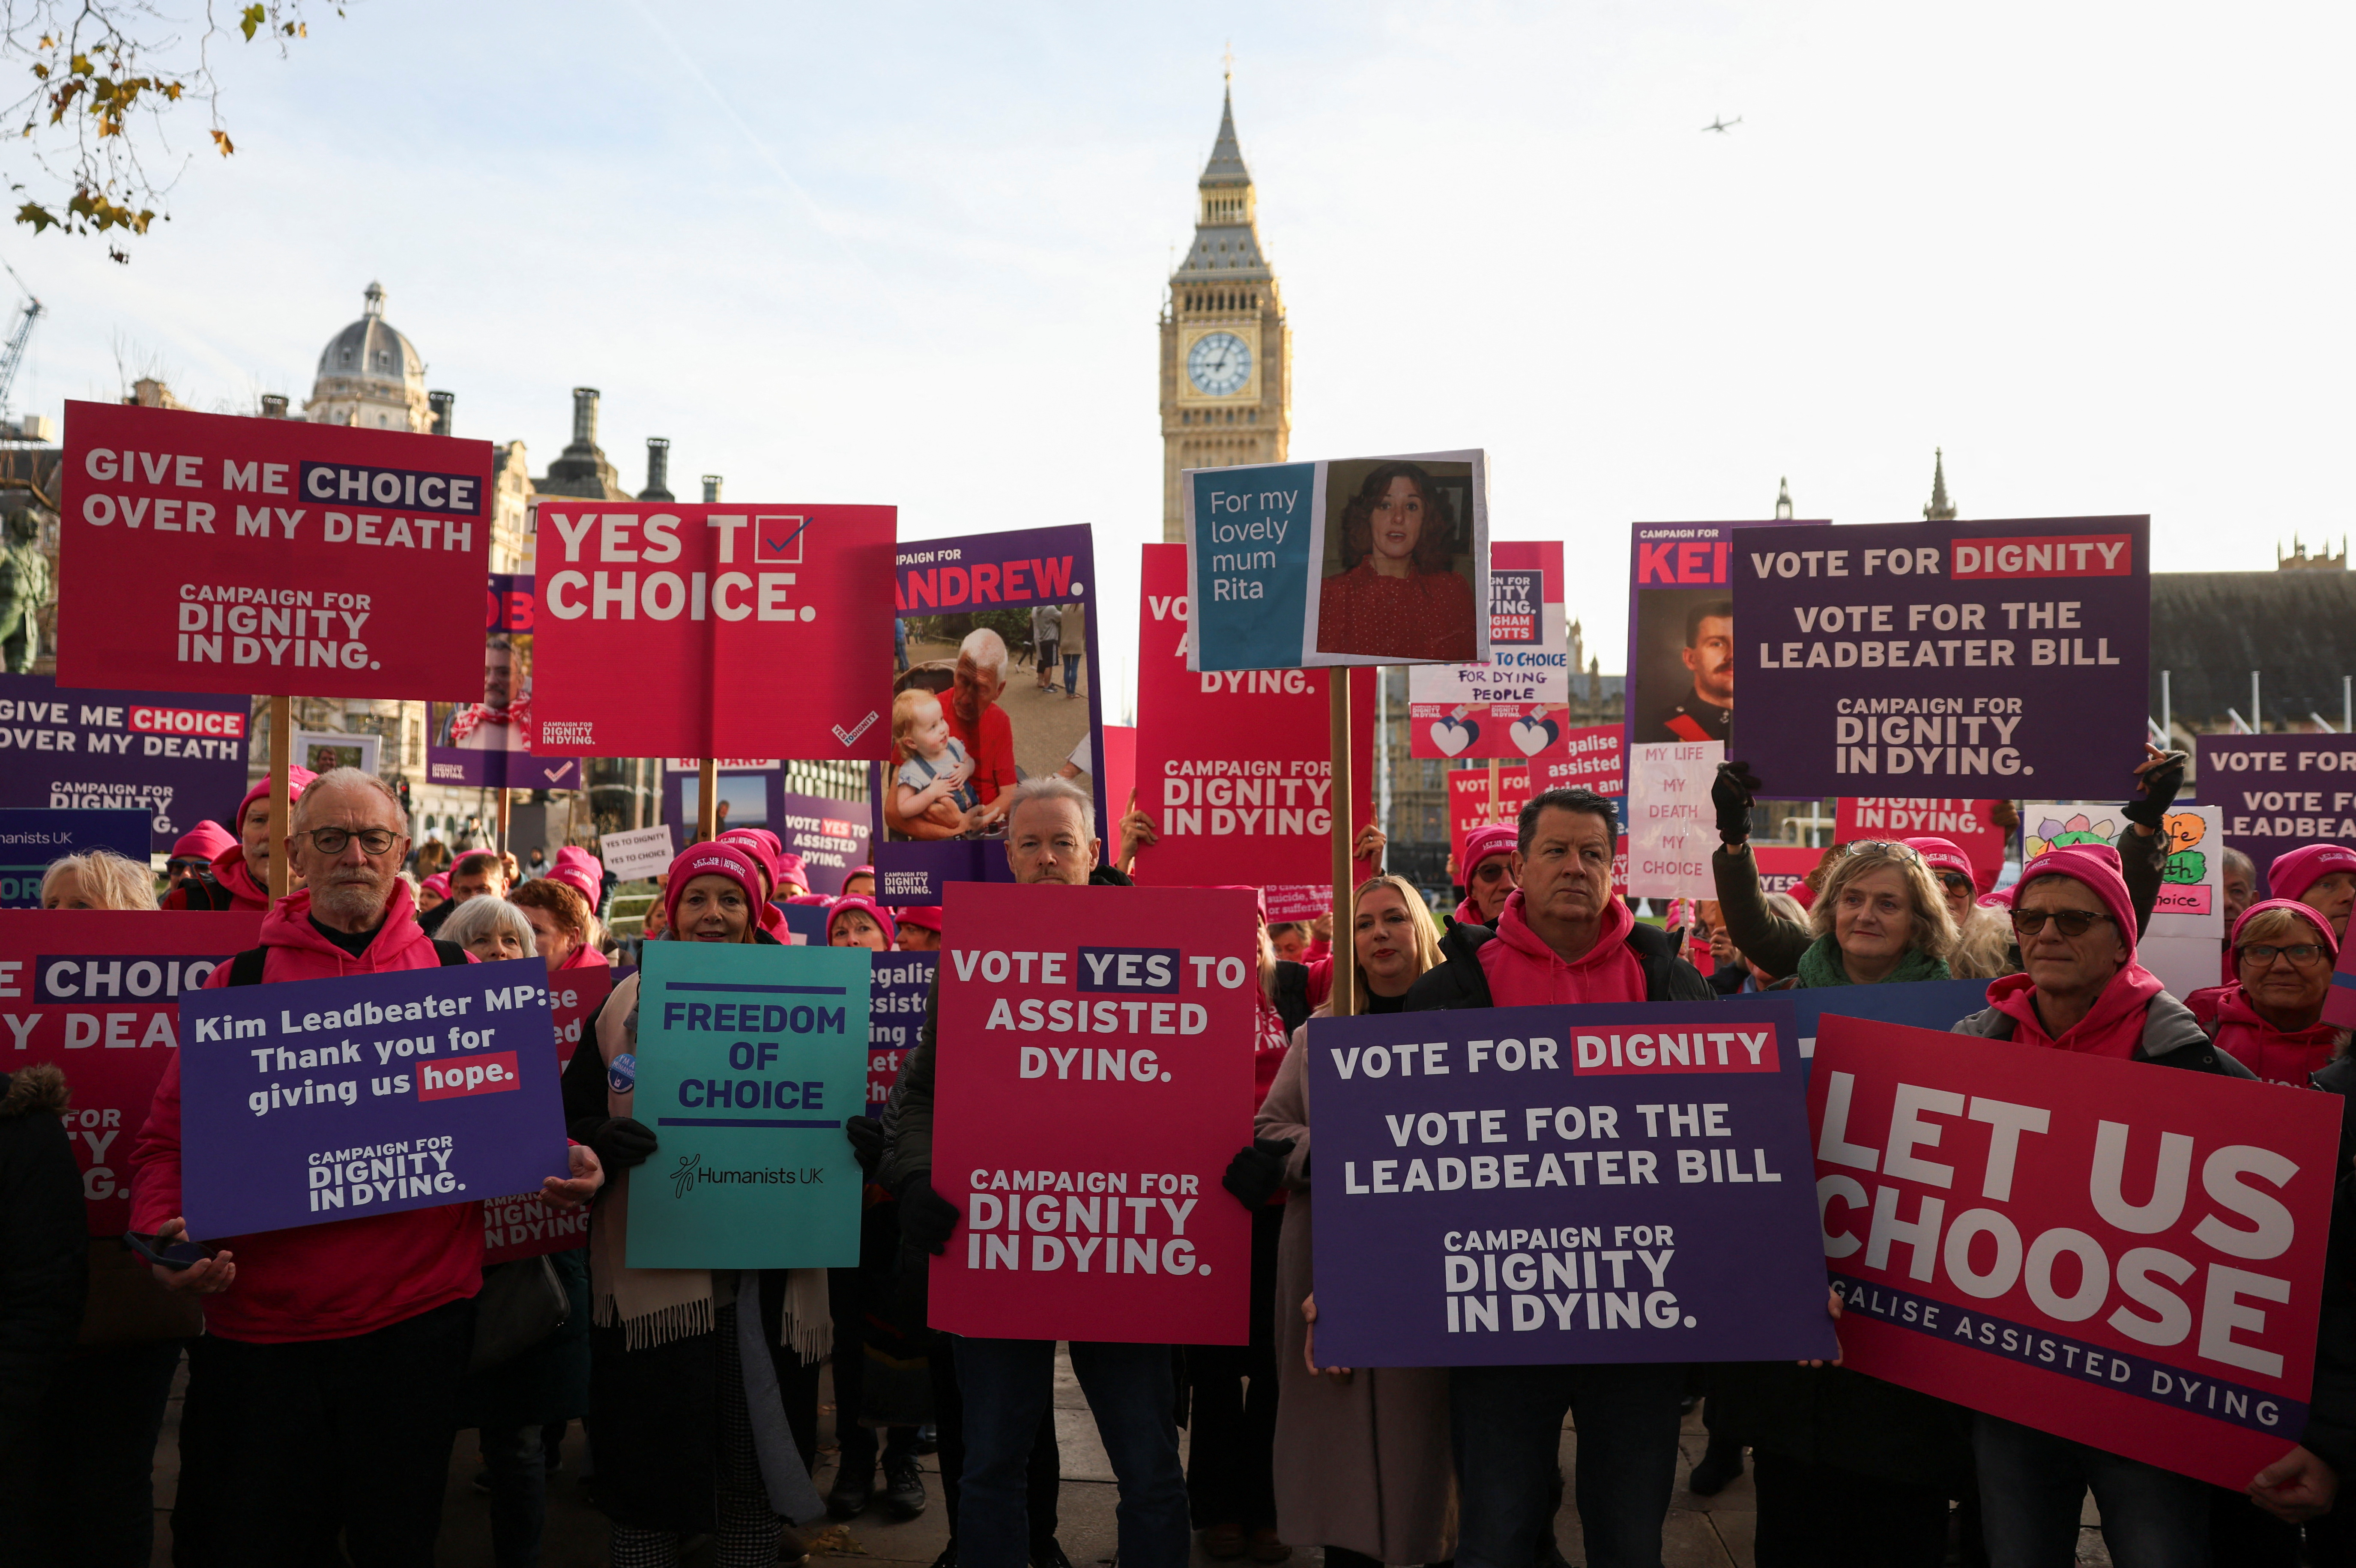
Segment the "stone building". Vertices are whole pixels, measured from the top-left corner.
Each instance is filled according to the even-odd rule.
[[[1235,133],[1231,91],[1225,98],[1215,144],[1199,181],[1195,235],[1183,263],[1172,274],[1160,323],[1160,399],[1164,447],[1164,541],[1180,542],[1183,518],[1179,475],[1183,469],[1282,462],[1289,456],[1291,345],[1279,283],[1257,231],[1255,189]]]
[[[363,315],[332,336],[320,357],[312,394],[303,407],[303,417],[311,421],[423,432],[434,429],[434,411],[425,385],[425,363],[412,343],[384,319],[387,293],[380,283],[372,281],[365,292]]]

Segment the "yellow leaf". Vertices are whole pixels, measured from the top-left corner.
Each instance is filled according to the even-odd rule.
[[[266,12],[263,5],[257,4],[247,6],[240,15],[240,27],[245,39],[250,42],[265,19]]]
[[[215,128],[210,133],[222,156],[226,157],[233,154],[234,148],[230,139],[227,133]]]

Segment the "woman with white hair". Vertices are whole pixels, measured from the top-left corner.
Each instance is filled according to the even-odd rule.
[[[534,928],[520,908],[500,897],[477,897],[459,903],[440,928],[439,938],[461,946],[481,962],[492,962],[538,956]]]
[[[39,906],[45,910],[74,909],[81,910],[152,911],[159,908],[151,870],[110,850],[102,848],[53,860],[43,874]]]

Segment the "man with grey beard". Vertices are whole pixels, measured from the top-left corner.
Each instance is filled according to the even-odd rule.
[[[484,1248],[479,1203],[469,1201],[236,1237],[205,1237],[212,1255],[181,1271],[155,1270],[166,1288],[203,1297],[207,1331],[192,1346],[181,1433],[182,1470],[173,1520],[176,1563],[306,1564],[336,1560],[336,1540],[360,1568],[425,1568],[432,1563],[462,1377],[470,1354]],[[405,815],[391,789],[373,774],[345,767],[320,774],[298,801],[284,848],[305,887],[274,903],[261,926],[262,945],[217,967],[208,987],[354,976],[472,962],[463,950],[433,941],[418,927],[413,896],[397,876],[410,845]],[[190,1041],[172,1055],[133,1151],[133,1229],[156,1232],[158,1248],[182,1241],[180,1061],[187,1051],[218,1049]],[[546,1178],[542,1197],[557,1209],[578,1208],[603,1181],[594,1154],[573,1146],[569,1179]]]

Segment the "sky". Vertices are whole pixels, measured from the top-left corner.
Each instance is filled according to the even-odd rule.
[[[569,438],[571,387],[602,389],[601,442],[632,490],[644,484],[644,438],[669,438],[673,490],[719,472],[732,501],[894,503],[904,540],[1042,524],[1094,524],[1110,713],[1133,691],[1137,545],[1161,536],[1157,317],[1217,123],[1223,53],[1232,48],[1236,118],[1293,333],[1295,460],[1481,446],[1490,453],[1493,536],[1568,541],[1570,611],[1608,672],[1622,667],[1630,522],[1764,517],[1786,475],[1800,516],[1855,524],[1919,517],[1936,447],[1966,519],[2149,512],[2158,570],[2271,570],[2274,547],[2348,530],[2350,133],[2340,80],[2356,12],[2323,6],[1608,3],[1565,5],[829,5],[356,0],[287,48],[217,47],[234,158],[190,155],[161,223],[116,266],[99,243],[12,229],[0,251],[47,304],[12,412],[121,394],[126,374],[157,371],[194,407],[247,412],[267,390],[305,397],[321,351],[377,279],[467,437],[523,441],[540,471]]]

